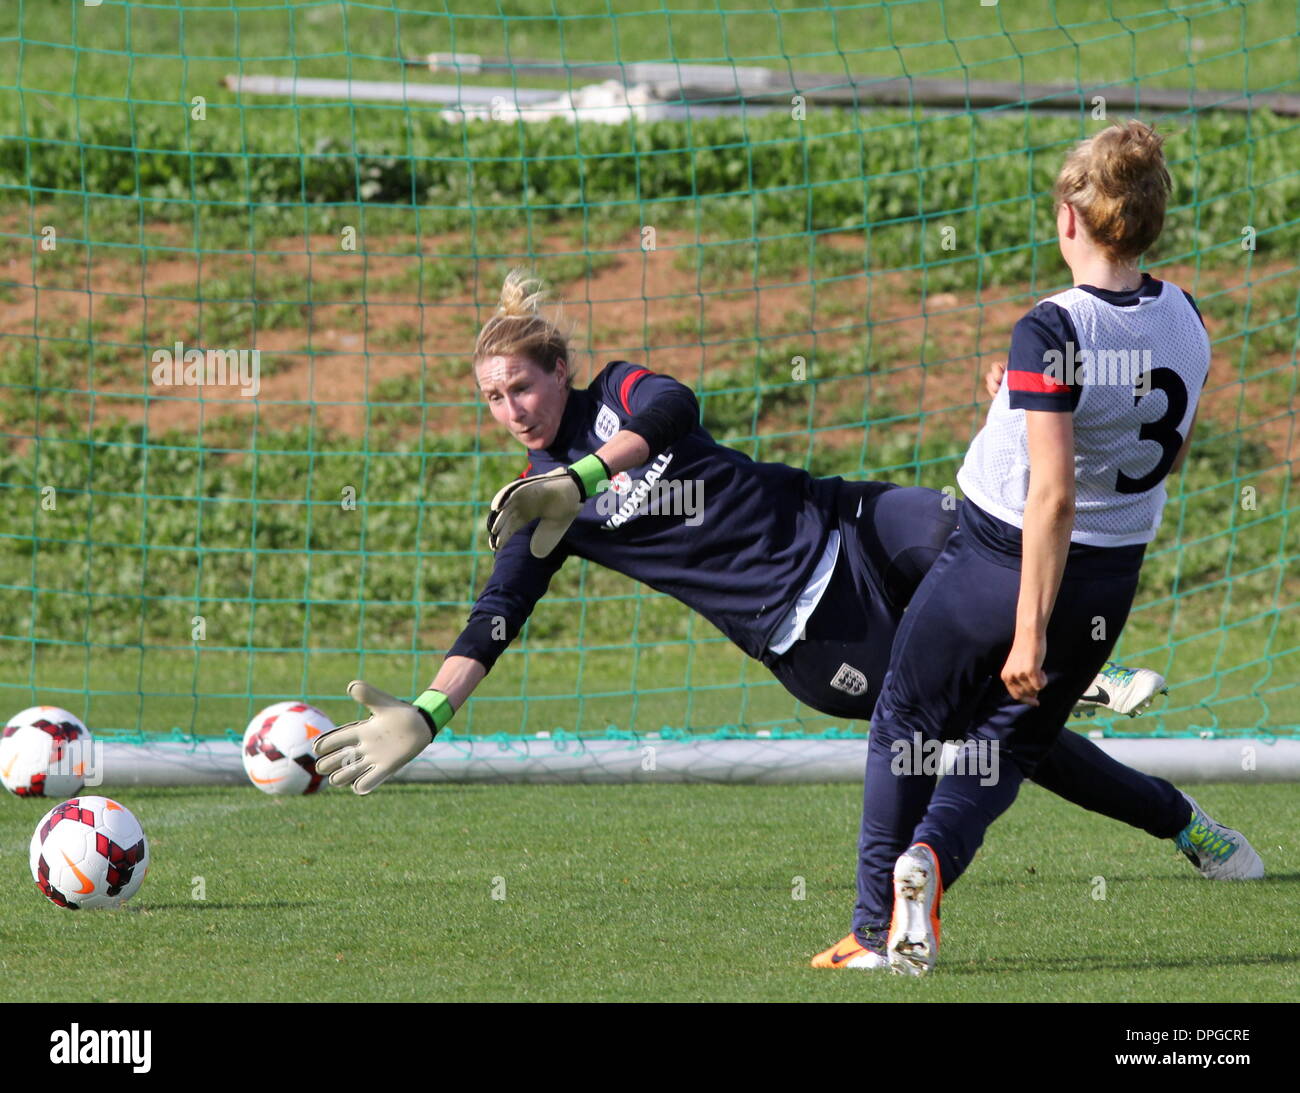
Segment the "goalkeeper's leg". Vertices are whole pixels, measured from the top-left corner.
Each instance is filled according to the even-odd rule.
[[[1138,828],[1157,838],[1172,839],[1188,824],[1190,809],[1182,793],[1167,780],[1143,773],[1114,759],[1090,739],[1067,729],[1059,734],[1055,743],[1040,762],[1030,778],[1041,787],[1081,807]]]

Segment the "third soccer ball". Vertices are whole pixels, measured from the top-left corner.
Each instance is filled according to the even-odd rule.
[[[316,792],[324,779],[317,772],[311,746],[315,738],[336,727],[322,712],[304,702],[280,702],[264,709],[250,721],[243,738],[242,758],[246,772],[253,783],[265,793],[279,795],[302,795]]]

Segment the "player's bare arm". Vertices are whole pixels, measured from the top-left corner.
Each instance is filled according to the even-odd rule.
[[[1071,414],[1029,410],[1026,415],[1031,475],[1024,516],[1023,559],[1014,644],[1000,675],[1011,696],[1030,705],[1038,705],[1037,694],[1047,682],[1041,668],[1046,652],[1046,629],[1060,585],[1073,526],[1075,506],[1073,420]]]

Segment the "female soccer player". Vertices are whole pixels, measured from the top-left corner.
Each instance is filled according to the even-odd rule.
[[[832,716],[869,719],[887,666],[894,633],[908,599],[953,529],[954,516],[938,491],[816,477],[787,465],[760,463],[715,442],[700,425],[697,401],[688,387],[624,361],[607,365],[586,389],[572,389],[566,338],[538,309],[541,297],[519,270],[506,280],[498,311],[480,332],[474,356],[476,380],[494,418],[525,446],[530,460],[523,474],[496,494],[489,513],[489,542],[497,554],[493,573],[429,689],[407,704],[356,680],[348,690],[373,716],[325,735],[317,740],[318,772],[365,795],[420,752],[463,704],[522,627],[554,574],[573,554],[664,591],[702,614],[749,655],[762,661],[795,697]],[[1117,764],[1086,738],[1067,732],[1035,776],[1039,783],[1076,803],[1167,838],[1185,836],[1193,808],[1172,785]],[[1240,836],[1219,828],[1218,856],[1192,848],[1192,861],[1208,876],[1222,872],[1222,860],[1245,844]],[[1146,678],[1113,672],[1100,684],[1130,706],[1152,693]]]
[[[952,535],[916,590],[900,625],[870,730],[854,932],[876,959],[865,962],[915,976],[932,970],[938,950],[940,896],[968,867],[990,823],[1012,803],[1020,785],[1052,752],[1066,716],[1106,661],[1132,605],[1144,552],[1160,523],[1167,475],[1185,458],[1210,357],[1208,337],[1191,296],[1138,271],[1138,260],[1160,235],[1170,184],[1158,134],[1131,121],[1083,141],[1068,154],[1054,187],[1059,244],[1075,286],[1038,304],[1015,327],[1004,381],[957,477],[966,497]],[[999,778],[980,778],[969,761],[938,783],[899,759],[909,748],[937,738],[964,738],[963,751],[998,750]],[[1237,847],[1233,876],[1262,876],[1258,855]]]

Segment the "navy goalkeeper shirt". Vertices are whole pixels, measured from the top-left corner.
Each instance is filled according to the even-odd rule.
[[[689,400],[692,421],[681,423],[679,435],[642,465],[614,476],[612,489],[588,499],[556,549],[545,559],[534,558],[528,546],[536,521],[520,530],[498,550],[494,569],[449,655],[468,656],[490,667],[517,634],[554,575],[570,556],[583,558],[664,592],[701,614],[751,657],[761,658],[777,626],[793,606],[821,556],[835,522],[835,502],[841,479],[813,477],[803,470],[778,463],[760,463],[717,443],[699,423],[694,394],[676,381],[625,361],[609,363],[585,390],[571,389],[556,438],[546,450],[534,452],[523,475],[535,476],[570,464],[600,448],[613,434],[649,408]]]

